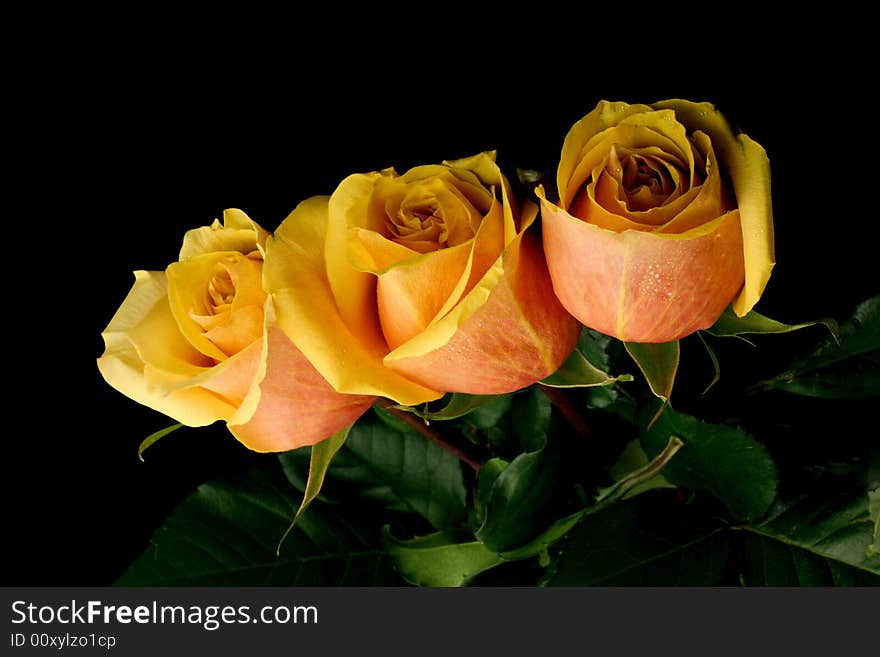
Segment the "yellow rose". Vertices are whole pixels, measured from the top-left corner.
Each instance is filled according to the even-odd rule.
[[[178,261],[162,272],[135,271],[136,282],[103,334],[106,348],[97,365],[106,382],[124,394],[189,426],[201,426],[224,419],[231,432],[244,444],[255,451],[282,451],[316,442],[349,425],[369,407],[373,398],[336,393],[275,324],[273,304],[261,285],[267,232],[239,210],[226,210],[223,222],[186,232]]]
[[[572,127],[565,139],[557,174],[559,202],[551,202],[540,187],[544,247],[554,288],[563,305],[585,325],[623,340],[638,342],[667,342],[711,326],[732,300],[736,314],[743,317],[761,297],[774,263],[769,161],[763,148],[744,134],[734,134],[724,117],[710,104],[668,99],[650,106],[603,102]]]
[[[414,168],[400,176],[391,169],[347,177],[330,197],[313,197],[296,208],[268,242],[266,283],[275,303],[279,325],[330,383],[339,392],[386,396],[408,406],[434,399],[449,391],[477,394],[505,393],[522,388],[554,372],[575,346],[579,327],[555,299],[538,238],[527,230],[537,214],[532,203],[520,213],[491,152],[464,159]]]

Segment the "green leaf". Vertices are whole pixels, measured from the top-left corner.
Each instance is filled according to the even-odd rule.
[[[579,349],[575,349],[555,373],[547,377],[540,382],[544,385],[557,388],[566,388],[600,386],[605,386],[613,384],[618,381],[632,381],[633,377],[627,373],[614,377],[594,366]]]
[[[655,488],[671,486],[659,473],[681,446],[682,442],[673,436],[666,448],[650,463],[636,441],[630,443],[622,458],[615,467],[620,468],[632,468],[620,473],[615,484],[608,488],[600,491],[595,505],[583,509],[556,521],[528,543],[516,549],[502,552],[502,556],[508,560],[520,559],[545,553],[550,546],[563,537],[586,516],[598,512],[620,499],[626,499]]]
[[[761,536],[751,534],[746,536],[743,546],[743,570],[740,583],[750,586],[847,586],[880,586],[880,579],[871,573],[830,560],[788,544]]]
[[[818,319],[813,321],[791,325],[782,323],[752,311],[742,317],[738,317],[733,310],[732,306],[728,306],[713,326],[705,330],[710,334],[718,336],[737,336],[745,334],[775,334],[789,332],[821,324],[827,327],[831,334],[836,338],[838,334],[838,326],[835,320],[827,318]]]
[[[620,473],[614,485],[601,491],[594,505],[580,510],[556,521],[527,543],[517,548],[500,552],[501,556],[508,560],[514,560],[544,554],[550,546],[563,537],[586,516],[598,512],[620,499],[627,499],[651,489],[661,487],[672,487],[659,473],[681,446],[682,442],[673,436],[665,450],[649,463],[637,441],[633,441],[625,452],[624,456],[615,467],[628,467],[632,463],[632,468]]]
[[[837,364],[818,370],[802,373],[795,372],[776,378],[762,389],[773,388],[787,393],[810,397],[830,399],[854,399],[880,397],[880,351],[872,357],[862,357],[849,362]]]
[[[487,430],[497,427],[504,415],[511,409],[513,401],[513,395],[502,395],[492,398],[484,404],[476,408],[467,415],[467,422],[475,426],[480,429]]]
[[[439,408],[433,410],[426,408],[421,410],[414,407],[398,406],[396,408],[412,413],[424,419],[441,421],[455,419],[466,415],[486,405],[505,397],[507,395],[473,395],[462,393],[449,393],[444,399],[444,404]]]
[[[477,488],[483,513],[482,523],[475,536],[495,553],[516,548],[534,537],[545,518],[558,490],[558,474],[561,462],[561,452],[548,446],[548,430],[551,413],[549,401],[539,390],[532,390],[514,406],[514,426],[525,452],[519,455],[504,468],[494,467],[479,474]]]
[[[364,500],[373,500],[392,510],[414,512],[422,516],[435,528],[440,529],[457,526],[465,518],[466,493],[460,461],[388,413],[374,407],[373,412],[364,415],[353,426],[345,443],[336,454],[326,473],[323,495],[351,504],[362,504]],[[295,451],[279,455],[285,468],[295,470],[302,466]]]
[[[806,371],[822,367],[863,354],[869,353],[880,349],[880,296],[876,296],[861,303],[855,310],[852,316],[841,326],[839,342],[832,340],[825,340],[816,351],[797,363],[796,368],[800,371]]]
[[[832,398],[866,398],[880,395],[880,295],[867,300],[857,307],[852,317],[841,327],[839,339],[827,339],[812,353],[794,362],[786,372],[752,387],[753,391],[773,389],[806,396]]]
[[[549,547],[569,533],[586,515],[586,509],[582,509],[556,521],[526,544],[512,550],[503,551],[501,555],[506,561],[518,560],[545,553]]]
[[[478,517],[485,518],[485,509],[482,504],[490,498],[490,493],[497,479],[511,463],[501,458],[496,457],[485,462],[478,475],[476,485],[475,497],[474,502]]]
[[[617,480],[612,486],[600,490],[596,500],[595,506],[590,512],[594,512],[620,499],[628,499],[654,488],[667,488],[672,486],[660,473],[684,444],[677,436],[670,436],[666,447],[649,462],[646,455],[642,454],[645,458],[645,463],[630,471],[618,475]],[[633,450],[637,448],[641,452],[637,441],[633,441],[623,455],[629,459],[633,458]]]
[[[777,471],[765,448],[742,430],[733,427],[707,423],[668,408],[652,428],[642,434],[640,439],[648,456],[654,456],[662,450],[671,436],[678,436],[685,444],[664,470],[664,476],[671,482],[679,486],[708,492],[725,504],[734,519],[750,522],[764,514],[775,497],[778,483]]]
[[[253,469],[240,478],[204,484],[178,507],[154,534],[147,549],[115,583],[122,586],[238,586],[395,585],[401,583],[381,545],[379,531],[362,527],[359,515],[337,507],[329,511],[324,504],[314,504],[305,512],[277,556],[276,547],[299,503],[299,496],[272,460],[267,468]]]
[[[308,477],[302,501],[287,530],[281,538],[276,552],[280,554],[281,545],[304,512],[320,492],[327,471],[334,456],[346,441],[351,428],[350,426],[312,446],[310,453],[310,463]]]
[[[813,491],[797,499],[777,502],[765,521],[760,524],[735,528],[762,539],[757,542],[752,539],[745,577],[747,583],[782,585],[819,582],[821,568],[831,568],[820,559],[837,565],[837,580],[850,568],[880,577],[880,555],[870,553],[875,525],[869,510],[869,500],[863,491],[847,489],[830,491]]]
[[[552,406],[548,397],[536,387],[523,394],[517,396],[517,402],[513,407],[511,415],[513,430],[523,450],[530,451],[542,450],[546,444],[552,416]]]
[[[157,441],[169,434],[184,426],[182,423],[177,423],[170,426],[152,433],[141,442],[138,448],[138,457],[143,463],[143,453]]]
[[[835,489],[814,491],[794,501],[777,502],[766,520],[754,525],[727,526],[704,509],[679,503],[663,491],[656,491],[612,506],[582,520],[557,547],[559,555],[547,572],[544,584],[565,586],[614,585],[662,586],[675,585],[715,586],[732,584],[786,586],[855,586],[880,585],[880,565],[866,554],[865,547],[872,537],[867,498],[856,489]]]
[[[867,549],[867,555],[869,558],[880,557],[880,487],[868,492],[869,504],[869,518],[873,518],[873,525],[872,542]]]
[[[611,359],[608,352],[616,341],[609,336],[583,326],[579,339],[577,347],[589,362],[599,369],[605,371],[609,371],[611,367]]]
[[[729,570],[730,540],[723,524],[693,512],[686,507],[670,504],[660,490],[639,498],[616,504],[583,520],[571,533],[554,565],[549,570],[542,584],[553,586],[651,586],[692,585],[709,586],[723,583]]]
[[[407,540],[401,540],[394,537],[387,526],[383,529],[383,538],[388,554],[393,558],[397,571],[411,584],[434,587],[457,587],[466,585],[474,576],[504,562],[500,555],[488,549],[481,543],[476,541],[460,542],[461,537],[447,532],[440,532]]]
[[[706,395],[710,389],[716,385],[720,379],[720,363],[714,351],[711,346],[705,338],[702,331],[698,331],[697,333],[709,357],[713,367],[714,374],[712,379],[701,394]]]
[[[677,372],[680,356],[680,347],[678,341],[663,343],[641,343],[625,342],[624,345],[626,349],[644,375],[654,395],[661,399],[665,403],[669,401]]]

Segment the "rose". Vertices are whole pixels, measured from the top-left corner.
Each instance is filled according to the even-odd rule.
[[[491,152],[464,159],[414,168],[400,176],[391,169],[346,177],[330,197],[315,197],[300,204],[276,231],[267,245],[266,282],[275,304],[279,325],[330,383],[339,392],[385,396],[407,406],[432,400],[449,391],[477,394],[507,393],[528,385],[555,371],[577,343],[578,325],[555,299],[537,235],[528,230],[538,211],[531,203],[520,212]]]
[[[563,305],[585,325],[620,339],[635,342],[669,342],[712,325],[732,300],[735,313],[743,317],[760,298],[774,265],[769,163],[764,149],[744,134],[735,135],[722,115],[710,104],[668,99],[650,106],[603,102],[572,127],[565,139],[557,174],[559,201],[553,204],[539,187],[545,252],[554,288]]]
[[[162,272],[135,271],[137,281],[103,333],[106,349],[97,362],[102,376],[111,386],[138,402],[173,417],[187,426],[202,426],[223,419],[232,433],[244,444],[255,451],[281,451],[315,443],[350,424],[368,408],[373,398],[336,393],[275,324],[273,306],[262,285],[266,232],[239,210],[224,211],[224,222],[186,232],[179,260]]]

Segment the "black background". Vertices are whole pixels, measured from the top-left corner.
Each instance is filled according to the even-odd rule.
[[[176,42],[189,54],[169,53],[162,33],[136,37],[126,33],[56,54],[47,76],[27,85],[40,98],[15,129],[25,152],[17,166],[27,200],[15,219],[7,217],[8,245],[24,263],[7,285],[26,284],[26,298],[4,315],[13,355],[8,368],[15,392],[7,404],[5,530],[4,585],[109,585],[144,548],[152,532],[176,504],[203,481],[270,457],[248,453],[220,426],[174,433],[138,461],[136,451],[142,438],[172,422],[122,396],[103,382],[94,363],[104,348],[99,335],[130,288],[133,269],[162,269],[176,258],[184,230],[210,223],[226,207],[238,207],[272,231],[298,202],[314,194],[329,194],[346,174],[393,166],[398,170],[494,148],[508,175],[517,167],[553,170],[567,129],[601,99],[647,102],[673,97],[712,101],[738,126],[766,148],[771,160],[778,263],[758,311],[787,322],[826,316],[844,319],[859,301],[878,292],[875,128],[860,82],[867,63],[859,52],[801,39],[796,48],[768,46],[767,36],[742,30],[729,38],[711,33],[664,50],[652,38],[629,32],[599,44],[581,33],[537,41],[522,33],[531,23],[523,21],[517,37],[495,26],[451,44],[427,34],[383,33],[343,52],[339,36],[321,26],[304,25],[271,39],[277,49],[263,54],[241,44],[235,31],[219,33],[186,49],[189,32]],[[318,45],[292,47],[303,32],[320,28]]]

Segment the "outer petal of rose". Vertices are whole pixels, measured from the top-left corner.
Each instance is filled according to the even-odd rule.
[[[473,244],[466,243],[457,246],[430,253],[411,259],[392,267],[379,276],[376,292],[383,332],[390,349],[394,349],[426,328],[455,289],[468,265]]]
[[[384,366],[382,359],[388,351],[383,339],[379,346],[364,340],[344,320],[336,303],[325,272],[324,259],[328,219],[328,197],[313,197],[299,205],[279,227],[268,243],[263,272],[265,289],[273,296],[278,324],[312,364],[339,393],[385,396],[405,405],[412,405],[439,398],[443,394],[411,381]]]
[[[164,272],[135,271],[136,282],[106,329],[105,333],[122,332],[137,350],[140,358],[154,368],[179,376],[189,378],[214,365],[214,361],[197,351],[180,332],[170,307],[167,294],[167,279]]]
[[[737,210],[679,236],[635,231],[611,232],[578,220],[542,197],[542,221],[545,251],[554,289],[561,303],[586,326],[623,340],[637,342],[668,342],[711,326],[739,290],[743,280],[739,218]]]
[[[743,241],[745,283],[741,292],[734,301],[734,311],[740,316],[745,315],[759,300],[770,277],[775,261],[769,160],[764,149],[745,134],[735,135],[723,115],[710,103],[697,103],[676,99],[655,102],[654,107],[674,109],[680,121],[692,131],[700,130],[709,135],[719,159],[731,178],[740,212]]]
[[[232,415],[236,409],[226,401],[202,388],[189,388],[169,391],[176,383],[204,373],[207,368],[193,363],[203,358],[179,333],[168,306],[164,272],[137,271],[134,286],[102,335],[106,346],[104,354],[97,360],[98,368],[107,383],[135,401],[161,412],[189,426],[203,426]],[[151,345],[163,344],[163,350]]]
[[[189,230],[185,235],[180,253],[179,260],[184,261],[196,256],[219,251],[234,251],[246,254],[254,250],[262,250],[268,236],[267,232],[243,212],[237,209],[228,209],[223,211],[223,224],[216,220],[211,225]]]
[[[264,350],[264,340],[261,338],[254,341],[232,357],[190,379],[182,380],[175,385],[169,385],[165,388],[167,392],[175,392],[182,389],[199,387],[209,391],[227,402],[235,409],[234,413],[223,416],[222,419],[229,420],[233,415],[241,412],[241,407],[261,373],[262,362]]]
[[[775,263],[775,254],[770,187],[770,173],[769,160],[764,149],[746,135],[739,135],[738,140],[741,146],[741,158],[734,179],[734,186],[742,219],[745,283],[742,291],[734,302],[733,309],[739,316],[743,316],[751,310],[761,297],[768,281]]]
[[[373,231],[358,228],[350,230],[347,244],[347,254],[350,265],[359,271],[377,274],[394,265],[405,260],[419,256],[419,252],[392,241]]]
[[[246,420],[239,423],[240,417],[229,420],[228,429],[248,448],[261,452],[277,452],[315,444],[351,424],[367,410],[375,398],[370,396],[348,395],[337,393],[277,326],[270,326],[265,338],[266,360],[261,379],[257,387],[259,392],[255,410]]]
[[[440,347],[418,355],[406,355],[410,344],[388,355],[386,362],[389,366],[426,385],[449,391],[473,394],[500,394],[520,389],[554,372],[575,347],[580,327],[556,300],[540,246],[534,234],[520,234],[509,246],[497,264],[452,313],[435,326],[453,334]]]
[[[381,233],[382,229],[378,215],[372,206],[374,186],[379,179],[393,175],[388,171],[365,174],[353,174],[342,181],[328,200],[328,211],[333,217],[332,221],[323,219],[321,245],[324,250],[321,260],[321,266],[338,310],[338,314],[351,333],[357,335],[358,341],[373,351],[384,349],[384,340],[379,322],[375,295],[376,279],[372,274],[356,270],[348,259],[350,235],[354,229],[366,229]]]

